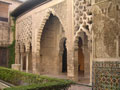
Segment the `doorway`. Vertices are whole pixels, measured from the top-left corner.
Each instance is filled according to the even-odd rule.
[[[67,51],[66,44],[66,40],[64,40],[63,46],[64,50],[63,50],[62,63],[62,73],[66,73],[67,71]]]
[[[83,42],[81,38],[79,36],[78,47],[78,72],[79,76],[84,76],[84,56],[82,46],[83,48]]]

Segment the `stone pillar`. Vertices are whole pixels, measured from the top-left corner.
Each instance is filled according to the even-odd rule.
[[[25,52],[26,56],[26,72],[30,71],[29,70],[29,58],[30,48],[30,44],[29,41],[26,45],[26,54]]]
[[[20,64],[20,54],[17,50],[17,52],[15,52],[15,64]]]
[[[66,36],[67,40],[66,42],[67,52],[67,74],[68,78],[73,79],[71,80],[75,80],[75,78],[74,71],[75,73],[74,68],[74,55],[73,50],[74,52],[73,48],[74,44],[73,40],[74,42],[74,37],[73,39],[74,35],[74,29],[73,22],[74,24],[73,15],[73,0],[66,0],[67,4],[67,16],[66,20],[67,18],[66,24],[67,22],[66,26],[67,24],[66,29],[66,33],[65,33],[67,37]]]
[[[78,47],[74,49],[74,80],[77,81],[78,81]]]
[[[62,72],[62,59],[63,51],[62,50],[59,52],[58,61],[59,59],[58,63],[59,67],[58,65],[58,71],[60,75]]]
[[[15,64],[20,64],[20,50],[18,45],[16,45],[15,49],[16,47],[15,52]]]
[[[28,57],[29,53],[27,51],[26,56],[26,72],[28,72],[29,62]]]
[[[21,65],[21,71],[23,71],[23,53],[21,51],[21,59],[20,57],[21,61],[20,59]]]
[[[21,67],[21,71],[23,71],[23,59],[24,49],[22,45],[20,48],[20,61]]]
[[[69,79],[75,80],[75,76],[74,72],[75,74],[74,68],[74,64],[73,51],[68,49],[67,54],[67,61],[68,59],[67,64],[67,75]]]
[[[119,36],[117,36],[116,39],[116,58],[119,58]]]
[[[32,55],[32,72],[35,74],[40,74],[39,69],[40,71],[40,62],[39,64],[40,60],[40,56],[39,53],[37,53],[33,52]]]
[[[17,70],[20,71],[21,69],[21,65],[19,64],[12,64],[12,68],[13,70]]]

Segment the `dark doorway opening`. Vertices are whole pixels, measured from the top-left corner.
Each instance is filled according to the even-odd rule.
[[[66,41],[65,39],[63,45],[64,49],[62,59],[62,71],[63,73],[67,72],[67,50],[66,45]]]
[[[83,46],[83,42],[81,38],[79,36],[78,47],[78,72],[80,76],[84,76],[84,56],[82,46]]]
[[[32,72],[32,45],[30,43],[30,50],[28,58],[29,62],[28,60],[28,68],[29,72]]]
[[[26,70],[26,56],[24,56],[23,59],[23,70]]]
[[[0,48],[0,66],[7,67],[8,65],[8,49],[6,48]]]

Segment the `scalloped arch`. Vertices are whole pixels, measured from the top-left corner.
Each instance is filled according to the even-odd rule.
[[[63,23],[59,16],[55,11],[54,9],[50,8],[46,10],[46,15],[44,17],[44,19],[43,19],[39,29],[38,28],[37,35],[37,41],[36,46],[37,44],[36,52],[39,53],[40,49],[40,43],[41,35],[43,34],[41,34],[43,31],[45,25],[51,14],[54,16],[56,16],[59,20],[64,30],[65,30],[63,24]]]

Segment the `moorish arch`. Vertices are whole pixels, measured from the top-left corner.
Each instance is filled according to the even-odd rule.
[[[65,31],[61,22],[59,18],[60,17],[58,17],[53,13],[54,12],[50,10],[46,13],[48,13],[47,17],[48,19],[45,18],[43,21],[43,24],[40,25],[45,25],[40,27],[42,27],[42,31],[41,29],[38,30],[42,32],[37,34],[41,34],[37,36],[38,42],[36,42],[40,44],[37,44],[39,48],[39,50],[37,49],[39,53],[40,56],[38,65],[37,70],[38,68],[40,73],[41,71],[41,74],[60,74],[64,72],[63,70],[62,72],[63,67],[61,66],[60,62],[64,62],[61,60],[65,59],[68,56],[65,56],[65,58],[63,58],[63,56],[66,55],[67,49],[66,48],[66,39],[63,40],[62,44],[63,48],[61,48],[60,48],[61,40],[61,38],[62,40],[64,36],[65,38]],[[65,54],[63,55],[60,55],[60,54],[61,50],[62,52],[62,54]],[[67,65],[65,67],[67,70]],[[60,49],[63,49],[63,51],[62,50]],[[66,69],[65,71],[67,71]]]
[[[91,42],[90,44],[91,40],[91,35],[81,30],[82,31],[78,31],[80,32],[76,35],[74,42],[74,58],[76,62],[75,65],[75,70],[76,68],[75,72],[77,72],[74,74],[78,74],[75,76],[78,76],[78,80],[79,82],[89,84],[90,82],[90,55],[91,51],[89,50],[93,47],[90,47],[91,45],[90,46]]]
[[[90,77],[90,54],[89,49],[93,47],[89,47],[91,46],[92,36],[92,25],[93,19],[92,21],[93,16],[91,10],[91,6],[90,2],[89,2],[85,0],[75,0],[74,3],[74,56],[73,56],[75,64],[74,62],[74,73],[75,77],[74,75],[76,81],[81,81],[79,82],[83,83],[87,83],[86,82],[80,82],[82,81],[82,80],[85,81],[85,79],[84,80],[81,78],[91,78]],[[90,79],[88,81],[89,84]]]
[[[45,14],[43,21],[42,19],[42,23],[41,23],[39,28],[37,32],[37,41],[36,45],[37,45],[36,51],[39,55],[40,48],[39,45],[40,47],[40,43],[41,33],[42,33],[47,20],[48,20],[51,14],[54,16],[56,16],[59,20],[61,24],[63,27],[62,27],[64,31],[65,29],[63,23],[61,19],[57,13],[56,13],[54,9],[50,8],[46,10],[46,16]]]
[[[67,38],[66,37],[62,37],[59,43],[59,56],[60,62],[59,60],[60,66],[60,72],[68,74],[67,73],[67,48],[66,44]]]
[[[26,72],[32,72],[32,46],[31,42],[25,42],[27,43],[20,42],[22,43],[16,42],[16,47],[15,54],[16,52],[15,62],[16,64],[20,64],[21,66],[20,65],[20,70]]]

